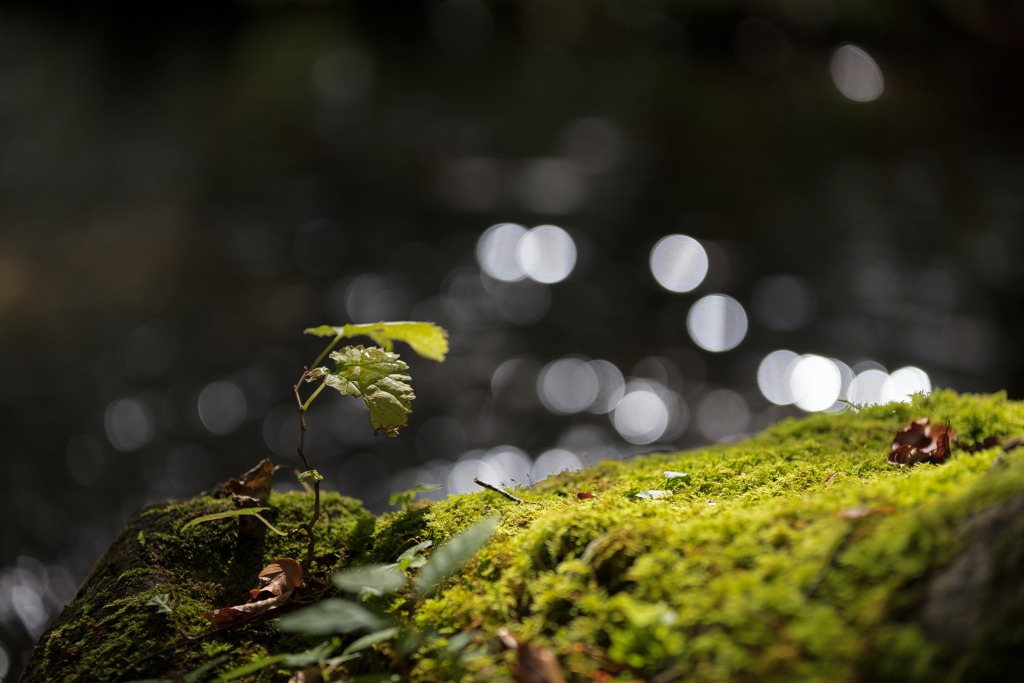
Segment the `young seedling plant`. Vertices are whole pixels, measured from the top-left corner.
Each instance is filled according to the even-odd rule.
[[[306,334],[332,338],[330,342],[302,375],[293,389],[300,413],[300,437],[298,453],[306,469],[299,476],[299,481],[314,486],[314,511],[309,521],[299,527],[308,537],[307,554],[301,565],[304,573],[308,571],[314,555],[316,538],[314,530],[320,511],[319,485],[323,478],[310,464],[305,453],[306,422],[305,415],[312,403],[325,387],[334,388],[344,396],[361,397],[368,408],[375,436],[382,431],[388,438],[397,436],[400,428],[407,425],[412,401],[415,396],[409,383],[408,366],[392,351],[395,340],[405,342],[420,356],[442,362],[448,350],[447,332],[438,326],[427,322],[383,322],[374,324],[348,325],[337,327],[325,325],[305,330]],[[338,351],[331,350],[343,339],[358,336],[369,336],[379,347],[347,346]],[[300,391],[303,383],[321,383],[304,402]],[[317,365],[328,355],[335,365],[333,369]]]
[[[393,350],[395,341],[405,342],[422,357],[442,363],[448,351],[447,331],[431,322],[407,322],[403,321],[337,326],[324,325],[304,330],[306,334],[332,339],[310,366],[305,367],[293,390],[300,416],[300,429],[298,454],[306,470],[298,474],[298,479],[314,496],[313,512],[308,522],[286,532],[280,531],[259,514],[268,508],[260,506],[245,506],[235,510],[203,516],[190,521],[182,530],[203,522],[230,517],[253,516],[278,535],[289,535],[304,532],[308,539],[306,556],[301,563],[302,575],[307,575],[314,557],[316,545],[315,527],[320,515],[320,483],[324,478],[311,465],[305,452],[306,426],[305,415],[316,398],[326,387],[334,388],[344,396],[361,397],[369,410],[370,421],[376,435],[383,431],[387,437],[397,437],[400,428],[407,425],[412,401],[415,396],[409,383],[408,366]],[[342,339],[366,335],[380,346],[347,346],[337,351],[332,350]],[[430,490],[437,487],[422,486],[399,495],[404,509],[410,504],[416,492]],[[265,487],[264,494],[254,496],[261,505],[269,494],[269,473],[259,479]],[[301,391],[306,383],[321,383],[304,401]],[[334,362],[334,368],[319,365],[326,355]]]

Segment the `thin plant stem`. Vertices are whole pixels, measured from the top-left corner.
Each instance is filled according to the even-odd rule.
[[[314,527],[320,516],[320,501],[319,480],[313,483],[314,491],[314,511],[310,520],[292,531],[304,530],[309,538],[306,557],[301,564],[303,575],[307,575],[315,553],[315,540]],[[301,385],[307,374],[307,370],[295,386],[294,390],[300,413],[300,441],[298,452],[307,472],[312,469],[304,451],[304,445],[306,433],[305,413],[308,405],[324,385],[313,394],[307,402],[303,404],[299,391]]]
[[[322,383],[316,390],[302,406],[301,409],[303,413],[307,411],[310,405],[319,393],[323,390],[327,383]]]
[[[320,354],[312,363],[312,367],[316,367],[317,365],[323,358],[344,336],[343,334],[338,334],[334,339]]]

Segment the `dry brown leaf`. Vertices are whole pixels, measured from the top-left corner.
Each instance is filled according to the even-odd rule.
[[[209,621],[215,627],[227,626],[282,605],[291,597],[292,593],[288,592],[268,599],[257,601],[204,613],[201,616]]]
[[[836,471],[827,477],[824,483],[824,487],[828,487],[836,478],[840,471]]]
[[[577,495],[578,500],[589,499],[595,499],[599,498],[594,494],[589,492],[578,492]]]
[[[504,627],[498,630],[497,634],[506,646],[516,651],[518,655],[518,660],[513,672],[518,683],[565,683],[556,659],[548,648],[521,643]]]
[[[888,464],[902,467],[911,466],[919,462],[932,462],[936,464],[942,464],[950,454],[950,442],[957,440],[957,434],[947,425],[932,425],[929,418],[923,417],[910,423],[895,435],[888,458]]]
[[[302,584],[303,574],[301,565],[290,558],[282,558],[273,562],[261,571],[258,578],[262,587],[250,591],[250,598],[255,601],[292,592]]]
[[[265,459],[255,467],[242,475],[241,480],[231,478],[223,488],[222,493],[249,497],[258,500],[261,505],[267,502],[271,493],[272,475],[275,468],[269,459]]]
[[[895,506],[891,505],[887,505],[880,508],[870,508],[862,506],[851,508],[837,512],[836,517],[849,520],[858,519],[869,516],[878,515],[885,515],[892,514],[895,510]]]

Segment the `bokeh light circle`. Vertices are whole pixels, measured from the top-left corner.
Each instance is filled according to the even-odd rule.
[[[687,317],[687,329],[692,340],[703,349],[714,352],[722,352],[734,348],[741,343],[745,336],[748,328],[747,316],[741,304],[730,296],[719,294],[713,294],[698,300],[691,308]]]
[[[509,223],[503,223],[489,227],[478,239],[476,251],[477,260],[482,270],[494,279],[509,282],[518,281],[525,278],[526,274],[519,265],[517,258],[517,248],[521,239],[527,232],[526,228],[520,225]]]
[[[865,102],[875,100],[883,93],[885,86],[881,70],[871,56],[861,48],[851,44],[847,44],[838,48],[833,54],[831,61],[831,72],[835,85],[844,96],[854,101]]]
[[[530,278],[540,283],[551,284],[562,281],[571,273],[576,262],[577,252],[575,244],[571,236],[562,228],[552,225],[541,225],[530,230],[519,239],[516,252],[519,267]]]
[[[697,287],[707,275],[709,263],[707,253],[698,241],[688,236],[675,234],[664,237],[652,249],[650,257],[650,269],[657,282],[665,288],[674,292],[688,292]]]
[[[762,360],[758,368],[757,375],[758,386],[765,398],[778,405],[789,405],[795,401],[790,385],[791,365],[801,356],[789,350],[778,350],[770,353]]]
[[[585,361],[575,358],[564,358],[548,364],[541,372],[537,380],[537,391],[542,403],[551,411],[557,414],[572,414],[586,409],[599,397],[600,381],[593,368]]]
[[[805,355],[793,363],[790,375],[790,389],[796,405],[806,411],[811,412],[822,411],[832,406],[840,396],[842,385],[842,377],[840,371],[829,359],[814,355]]]
[[[617,405],[612,416],[612,423],[621,436],[628,441],[635,444],[646,444],[658,440],[666,430],[669,422],[669,411],[663,400],[655,391],[645,388],[640,388],[628,392]]]
[[[929,376],[922,370],[916,367],[908,366],[895,371],[890,375],[886,389],[886,394],[893,396],[894,400],[909,402],[915,393],[930,393],[932,388]]]
[[[848,398],[852,403],[860,405],[873,405],[885,403],[896,399],[895,388],[891,382],[888,374],[882,370],[870,369],[857,375],[851,383],[848,392]]]

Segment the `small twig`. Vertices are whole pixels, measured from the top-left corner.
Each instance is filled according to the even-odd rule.
[[[482,481],[478,478],[474,478],[475,483],[487,489],[500,494],[509,499],[515,502],[541,506],[542,504],[538,502],[525,501],[502,489]]]

